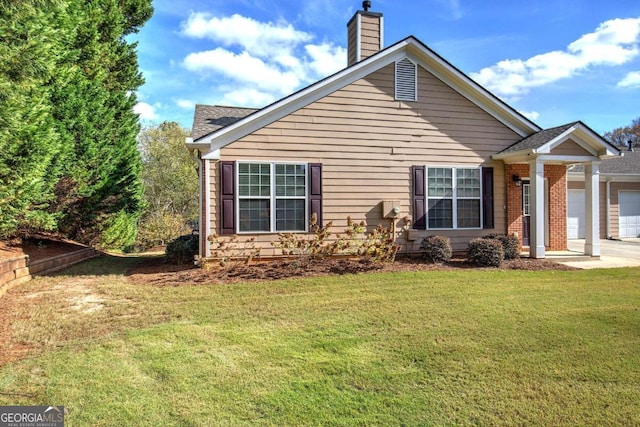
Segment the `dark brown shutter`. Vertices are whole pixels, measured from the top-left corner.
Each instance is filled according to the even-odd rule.
[[[411,170],[412,178],[412,196],[413,218],[414,223],[413,228],[416,229],[426,229],[426,203],[425,180],[425,166],[412,166]]]
[[[311,163],[308,165],[309,171],[308,170],[309,178],[308,188],[309,210],[309,218],[316,213],[318,226],[322,227],[323,223],[322,208],[322,164],[318,163]]]
[[[235,234],[235,161],[220,161],[220,234]]]
[[[494,194],[493,171],[493,167],[482,167],[482,185],[483,191],[482,198],[483,220],[483,229],[490,229],[494,228]]]

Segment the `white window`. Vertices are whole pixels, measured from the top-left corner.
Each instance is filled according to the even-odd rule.
[[[427,197],[427,229],[448,229],[481,228],[481,197],[482,193],[481,184],[481,168],[428,167],[426,179]]]
[[[396,100],[407,101],[417,101],[417,65],[406,57],[396,63],[395,76],[395,93]]]
[[[238,162],[238,232],[267,232],[306,231],[307,218],[306,207],[307,182],[306,178],[307,164],[244,162]]]

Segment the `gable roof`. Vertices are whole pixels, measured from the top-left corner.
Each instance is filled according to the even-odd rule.
[[[623,151],[621,157],[611,158],[603,160],[599,169],[601,174],[616,175],[640,175],[640,152],[636,151]],[[573,173],[584,173],[584,166],[581,164],[577,164],[569,171]]]
[[[577,121],[564,125],[542,130],[526,137],[506,148],[492,157],[495,159],[517,161],[525,159],[531,154],[538,155],[549,155],[552,149],[569,140],[573,141],[592,155],[590,156],[602,158],[616,156],[620,156],[620,151],[615,147],[581,121]]]
[[[197,140],[202,137],[212,133],[222,128],[230,125],[254,113],[257,109],[235,107],[223,106],[216,106],[197,104],[195,108],[192,132],[192,138]]]
[[[540,148],[565,132],[578,122],[575,122],[552,128],[545,129],[524,138],[503,150],[498,154],[515,152],[523,150],[532,150]]]
[[[221,148],[286,116],[398,60],[408,57],[483,110],[521,136],[525,137],[541,130],[541,128],[495,96],[417,39],[411,36],[361,61],[307,87],[223,128],[198,136],[194,133],[193,140],[186,143],[196,148],[202,148],[208,144],[209,151],[202,158],[216,158]]]

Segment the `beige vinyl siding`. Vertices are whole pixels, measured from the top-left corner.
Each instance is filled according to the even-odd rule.
[[[347,59],[350,66],[358,61],[357,54],[357,42],[358,44],[357,36],[357,25],[356,18],[350,22],[348,29],[348,57]]]
[[[568,140],[555,148],[549,153],[552,155],[560,155],[583,156],[592,156],[592,154],[576,143],[572,140]]]
[[[451,236],[455,250],[464,250],[470,239],[492,231],[504,232],[506,228],[504,164],[490,159],[492,155],[517,141],[520,137],[418,66],[419,97],[417,102],[399,102],[394,100],[394,63],[366,77],[222,149],[221,160],[247,160],[317,162],[323,165],[323,213],[325,222],[333,221],[336,232],[342,232],[348,214],[356,221],[365,220],[371,228],[381,223],[388,227],[390,221],[382,218],[381,200],[397,200],[401,202],[401,212],[396,221],[399,243],[406,245],[406,233],[400,229],[405,224],[403,217],[411,217],[411,165],[479,166],[494,167],[494,194],[495,230],[454,230],[416,231],[414,235],[438,234]],[[420,241],[415,239],[403,248],[411,251],[419,249]],[[274,235],[261,235],[259,240],[266,242],[276,239]],[[268,255],[274,251],[267,245],[262,255]]]
[[[380,51],[380,21],[381,17],[377,16],[371,16],[363,14],[361,17],[361,59],[364,59]]]

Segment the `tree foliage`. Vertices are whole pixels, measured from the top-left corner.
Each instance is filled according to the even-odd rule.
[[[11,234],[21,229],[51,229],[55,227],[56,214],[45,210],[53,195],[54,181],[49,178],[56,175],[59,169],[56,156],[60,149],[61,141],[53,121],[51,104],[48,100],[50,92],[48,84],[56,71],[58,47],[54,41],[56,31],[48,25],[48,18],[54,7],[48,3],[38,4],[32,1],[0,3],[0,236]]]
[[[184,145],[185,138],[190,134],[176,122],[164,122],[158,125],[144,128],[139,135],[139,148],[142,158],[142,179],[144,186],[144,200],[146,208],[144,215],[140,222],[139,235],[140,246],[147,247],[163,244],[189,231],[186,222],[198,220],[199,199],[197,163]]]
[[[640,147],[640,117],[633,120],[630,125],[618,128],[604,134],[604,137],[613,144],[621,148],[628,147],[630,141],[633,147]]]
[[[134,92],[143,82],[137,63],[136,45],[126,41],[125,36],[137,31],[152,15],[151,0],[11,0],[0,4],[0,152],[0,237],[18,233],[24,228],[55,229],[76,240],[105,247],[120,247],[134,242],[137,219],[142,209],[141,161],[137,149],[138,118],[132,109],[136,101]]]

